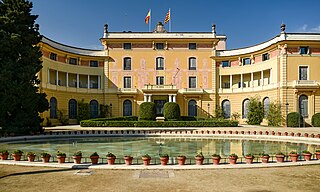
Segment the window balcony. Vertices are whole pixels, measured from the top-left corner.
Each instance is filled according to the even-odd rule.
[[[294,88],[318,88],[319,86],[319,82],[315,80],[294,80],[292,84]]]
[[[156,92],[175,92],[175,93],[179,90],[175,87],[177,86],[172,84],[166,85],[161,85],[149,84],[145,84],[143,89],[141,90],[145,93]]]
[[[182,91],[183,94],[203,94],[204,92],[202,88],[184,88]]]
[[[118,92],[124,94],[136,94],[137,93],[137,89],[135,88],[118,88]]]

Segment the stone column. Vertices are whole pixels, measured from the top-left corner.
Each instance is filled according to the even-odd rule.
[[[98,76],[98,89],[101,89],[101,84],[100,86],[101,82],[101,76]]]
[[[144,102],[147,102],[148,100],[148,95],[144,94]]]
[[[68,72],[66,72],[66,87],[69,87],[69,81],[68,76]]]
[[[219,75],[219,85],[220,87],[218,88],[222,89],[222,75]]]
[[[47,72],[48,76],[48,83],[51,84],[50,81],[50,68],[48,68],[48,74]]]
[[[172,101],[172,102],[176,102],[176,94],[171,95],[173,96]]]
[[[56,84],[58,87],[59,83],[59,79],[58,76],[59,78],[58,74],[58,70],[56,70]]]
[[[171,94],[167,95],[169,96],[169,101],[167,102],[172,102],[172,95]]]
[[[254,82],[253,81],[254,75],[252,71],[251,76],[251,81],[250,85],[253,89],[254,86]]]
[[[152,94],[147,95],[150,96],[148,98],[148,102],[152,102],[151,98],[152,96]]]
[[[88,77],[87,80],[87,88],[90,89],[90,75],[86,76]]]
[[[261,71],[261,86],[264,86],[264,73],[265,72]]]
[[[241,74],[240,83],[240,88],[243,89],[243,74]]]
[[[79,83],[80,85],[79,80],[79,74],[77,72],[77,88],[79,88]]]
[[[230,76],[230,89],[232,89],[233,83],[233,79],[231,74]]]

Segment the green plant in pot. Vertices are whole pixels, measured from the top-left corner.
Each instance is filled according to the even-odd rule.
[[[169,159],[169,155],[167,154],[160,154],[160,159],[161,165],[167,165]]]
[[[80,151],[78,151],[74,153],[72,157],[74,161],[75,164],[81,164],[82,154],[82,152]]]
[[[281,152],[277,152],[276,155],[277,164],[278,163],[283,163],[284,162],[285,154]]]
[[[8,150],[1,150],[0,152],[0,156],[1,160],[7,160],[8,158],[9,153]]]
[[[229,160],[230,164],[236,164],[238,158],[237,154],[233,153],[229,155]]]
[[[27,157],[29,162],[34,162],[36,155],[34,152],[27,152]]]
[[[317,149],[315,152],[316,157],[319,161],[320,159],[320,149]]]
[[[202,152],[198,153],[197,153],[195,157],[196,165],[203,165],[204,157],[202,153]]]
[[[245,157],[247,165],[248,164],[252,164],[255,157],[253,156],[255,155],[248,153],[250,154],[246,154]]]
[[[12,155],[12,156],[15,162],[16,161],[20,161],[21,159],[21,157],[23,153],[23,151],[19,150],[15,150]]]
[[[67,154],[59,151],[57,151],[57,155],[56,153],[58,163],[65,163],[66,155]]]
[[[107,156],[106,154],[107,160],[109,165],[113,165],[115,162],[116,157],[113,153],[109,152],[108,152]]]
[[[297,162],[298,160],[299,155],[298,154],[296,151],[291,151],[289,154],[290,158],[292,162]]]
[[[212,155],[212,160],[214,165],[219,165],[221,158],[221,156],[220,155],[215,153],[215,154]]]
[[[312,156],[312,153],[310,151],[306,150],[305,149],[302,153],[302,155],[303,155],[305,160],[308,161],[310,161]]]
[[[144,165],[147,165],[145,166],[150,165],[151,157],[150,155],[146,154],[142,156],[142,158]]]
[[[178,161],[178,165],[184,165],[185,164],[186,156],[184,155],[178,155],[177,159]]]
[[[51,155],[49,153],[45,152],[44,152],[40,154],[42,159],[43,163],[48,163],[50,159]]]
[[[260,156],[261,156],[261,159],[262,163],[268,163],[269,162],[269,158],[270,158],[269,154],[263,152]]]
[[[126,155],[123,157],[125,161],[126,166],[127,165],[131,165],[132,163],[133,157],[130,155]]]
[[[100,155],[96,152],[95,152],[90,155],[91,163],[94,164],[98,164],[99,156]]]

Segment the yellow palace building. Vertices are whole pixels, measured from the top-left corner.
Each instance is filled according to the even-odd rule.
[[[320,111],[320,34],[308,33],[285,33],[285,25],[281,25],[281,34],[263,43],[249,47],[230,50],[226,49],[226,36],[216,34],[216,28],[213,24],[211,32],[167,32],[160,21],[153,32],[108,32],[108,25],[105,25],[103,36],[100,40],[104,47],[104,50],[95,50],[83,49],[64,45],[43,37],[40,46],[42,51],[43,68],[39,75],[41,80],[40,91],[46,93],[51,107],[49,111],[42,114],[45,119],[49,119],[54,123],[59,123],[56,119],[58,110],[62,111],[69,119],[69,123],[76,123],[77,111],[77,103],[83,101],[90,104],[90,114],[92,118],[99,117],[101,106],[108,106],[110,116],[139,116],[139,105],[144,102],[155,102],[158,115],[162,114],[164,102],[177,102],[181,110],[181,115],[206,117],[213,116],[216,108],[221,107],[227,119],[234,113],[240,113],[240,122],[245,122],[247,114],[247,107],[250,97],[258,95],[267,111],[270,102],[281,102],[284,115],[295,111],[300,112],[309,123],[312,115]]]

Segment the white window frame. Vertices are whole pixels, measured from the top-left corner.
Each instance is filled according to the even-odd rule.
[[[124,76],[123,79],[123,88],[128,89],[132,88],[132,76]],[[125,80],[126,78],[130,78],[130,87],[126,87],[125,84],[126,86],[126,81]]]
[[[188,59],[188,70],[194,70],[192,71],[197,70],[197,58],[194,56],[190,56]],[[196,69],[190,69],[193,67],[189,64],[191,64],[191,59],[195,59],[195,65],[194,68]]]
[[[165,83],[165,77],[163,76],[156,76],[156,85],[160,85],[164,85]],[[163,79],[163,83],[161,84],[161,77]],[[158,84],[158,80],[159,80],[159,84]]]
[[[310,69],[309,65],[299,65],[298,68],[298,80],[300,80],[300,67],[307,67],[307,80],[311,79],[310,78]]]
[[[198,82],[196,81],[198,81],[197,76],[189,76],[188,79],[188,87],[189,89],[193,89],[197,88],[197,86]],[[190,78],[195,78],[196,82],[195,86],[196,84],[196,86],[191,88],[190,85]]]
[[[156,67],[155,65],[156,70],[164,70],[165,68],[165,58],[161,56],[157,56],[159,57],[156,57],[155,61],[156,59]],[[158,58],[160,61],[162,57],[163,62],[163,66],[161,67],[164,69],[158,69]]]
[[[124,56],[126,57],[123,57],[122,62],[123,60],[123,65],[122,70],[127,71],[131,71],[132,69],[132,64],[133,62],[132,57],[128,56]],[[125,60],[126,58],[130,58],[130,69],[125,69]]]

